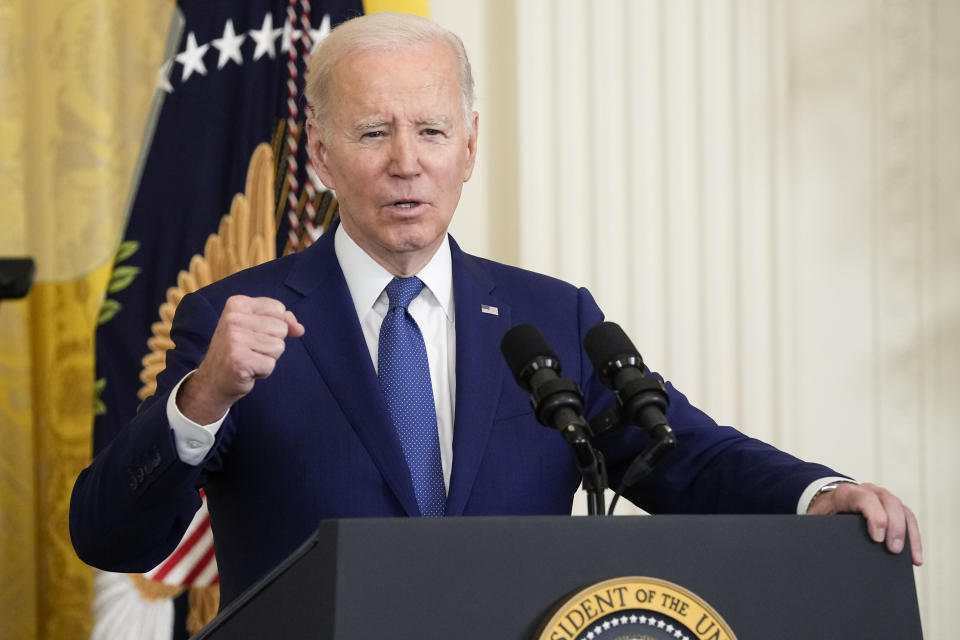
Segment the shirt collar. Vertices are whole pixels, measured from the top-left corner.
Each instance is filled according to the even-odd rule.
[[[387,285],[394,276],[366,253],[348,234],[340,224],[336,226],[334,241],[334,249],[353,301],[358,318],[364,318],[374,305]],[[445,233],[443,241],[428,263],[415,275],[421,279],[440,305],[448,319],[452,321],[452,262],[448,237]]]

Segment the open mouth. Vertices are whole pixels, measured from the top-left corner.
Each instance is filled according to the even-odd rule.
[[[409,200],[400,200],[393,203],[393,206],[398,208],[405,209],[411,209],[421,204],[419,201]]]

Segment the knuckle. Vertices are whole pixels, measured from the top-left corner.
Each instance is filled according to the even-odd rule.
[[[224,335],[228,349],[232,352],[242,351],[244,346],[243,335],[241,331],[236,327],[231,326],[227,328]]]
[[[889,523],[889,519],[888,514],[885,510],[879,509],[874,516],[877,523],[885,528]]]
[[[273,337],[279,338],[285,335],[286,331],[286,325],[280,318],[270,318],[270,320],[266,327],[267,332]]]
[[[246,296],[241,294],[235,294],[228,298],[225,304],[224,309],[237,309],[244,308],[248,303],[250,299]]]
[[[221,324],[227,328],[236,327],[240,322],[242,315],[237,309],[226,309],[221,316]]]
[[[264,312],[273,315],[282,315],[285,310],[285,307],[283,303],[273,298],[266,297],[262,297],[257,299],[260,307]]]
[[[260,372],[263,377],[269,376],[273,373],[275,366],[276,360],[268,357],[264,358],[264,362],[260,368]]]
[[[876,495],[870,492],[858,492],[853,497],[851,504],[854,511],[858,511],[873,518],[879,523],[885,525],[886,521],[886,511],[882,503]]]
[[[878,494],[881,489],[880,487],[874,484],[869,482],[865,482],[858,485],[850,485],[850,486],[874,495]]]

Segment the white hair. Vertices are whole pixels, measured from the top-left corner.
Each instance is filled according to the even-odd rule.
[[[397,50],[440,41],[448,42],[457,59],[459,71],[459,85],[464,119],[468,132],[472,132],[473,125],[474,83],[471,67],[464,45],[456,34],[427,19],[410,14],[385,12],[361,16],[344,22],[331,31],[311,56],[306,82],[305,95],[322,129],[327,129],[331,97],[330,92],[333,71],[337,63],[350,54],[362,51],[379,50]]]

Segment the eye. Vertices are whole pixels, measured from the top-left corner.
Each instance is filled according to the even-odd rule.
[[[380,138],[384,136],[384,131],[369,131],[364,133],[362,137],[368,139]]]
[[[428,136],[438,136],[443,134],[442,130],[432,128],[428,128],[423,130],[423,133]]]

